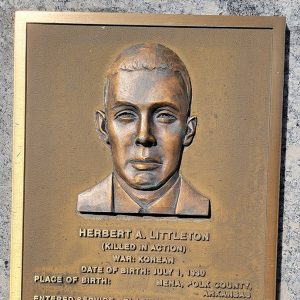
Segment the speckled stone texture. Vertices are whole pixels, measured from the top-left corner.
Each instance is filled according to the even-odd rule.
[[[9,248],[11,193],[11,167],[12,133],[13,74],[13,35],[14,11],[19,10],[65,11],[129,12],[152,13],[192,14],[201,15],[207,14],[240,15],[281,15],[287,17],[287,24],[285,86],[282,157],[281,194],[279,238],[278,281],[278,299],[285,300],[300,299],[300,235],[299,231],[300,223],[300,83],[300,0],[227,0],[182,0],[178,1],[174,0],[155,1],[145,0],[47,0],[0,0],[0,63],[1,67],[0,78],[1,82],[0,89],[0,194],[1,207],[0,212],[0,299],[9,299]]]

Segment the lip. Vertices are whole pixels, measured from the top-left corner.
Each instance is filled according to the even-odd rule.
[[[153,170],[158,168],[162,165],[158,160],[150,158],[143,158],[141,159],[134,159],[129,161],[133,168],[140,171],[146,171]]]

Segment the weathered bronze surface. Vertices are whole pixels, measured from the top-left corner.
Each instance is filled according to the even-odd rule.
[[[23,13],[16,16],[16,44],[13,197],[11,299],[58,300],[121,300],[232,299],[275,300],[277,221],[283,69],[284,19],[279,17],[212,17],[75,13]]]
[[[113,174],[88,190],[80,194],[78,198],[78,211],[85,213],[108,212],[125,213],[194,215],[209,216],[209,200],[197,191],[178,174],[184,148],[191,144],[196,132],[197,116],[190,116],[192,89],[189,74],[181,59],[171,50],[163,45],[151,43],[135,45],[123,51],[109,69],[106,80],[104,98],[105,112],[97,110],[96,117],[97,129],[102,140],[110,146],[114,169]]]

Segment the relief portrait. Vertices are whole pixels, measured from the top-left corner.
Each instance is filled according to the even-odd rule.
[[[97,131],[101,139],[110,149],[113,165],[112,173],[94,186],[89,188],[78,195],[77,210],[81,213],[107,213],[144,214],[209,216],[210,206],[210,200],[194,188],[180,173],[180,167],[183,153],[185,148],[191,146],[196,133],[197,121],[197,116],[191,115],[192,95],[192,87],[190,77],[186,66],[176,53],[164,45],[152,43],[134,45],[123,51],[114,61],[107,70],[104,91],[104,111],[96,111],[96,123]]]

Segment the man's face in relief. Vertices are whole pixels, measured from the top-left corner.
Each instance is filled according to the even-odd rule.
[[[183,149],[191,143],[194,136],[197,122],[196,117],[189,117],[189,102],[184,83],[180,75],[164,70],[141,70],[129,72],[120,70],[110,81],[105,110],[105,116],[98,112],[105,121],[105,127],[100,124],[104,129],[107,141],[110,145],[115,172],[130,186],[139,190],[154,190],[160,187],[179,170]]]

